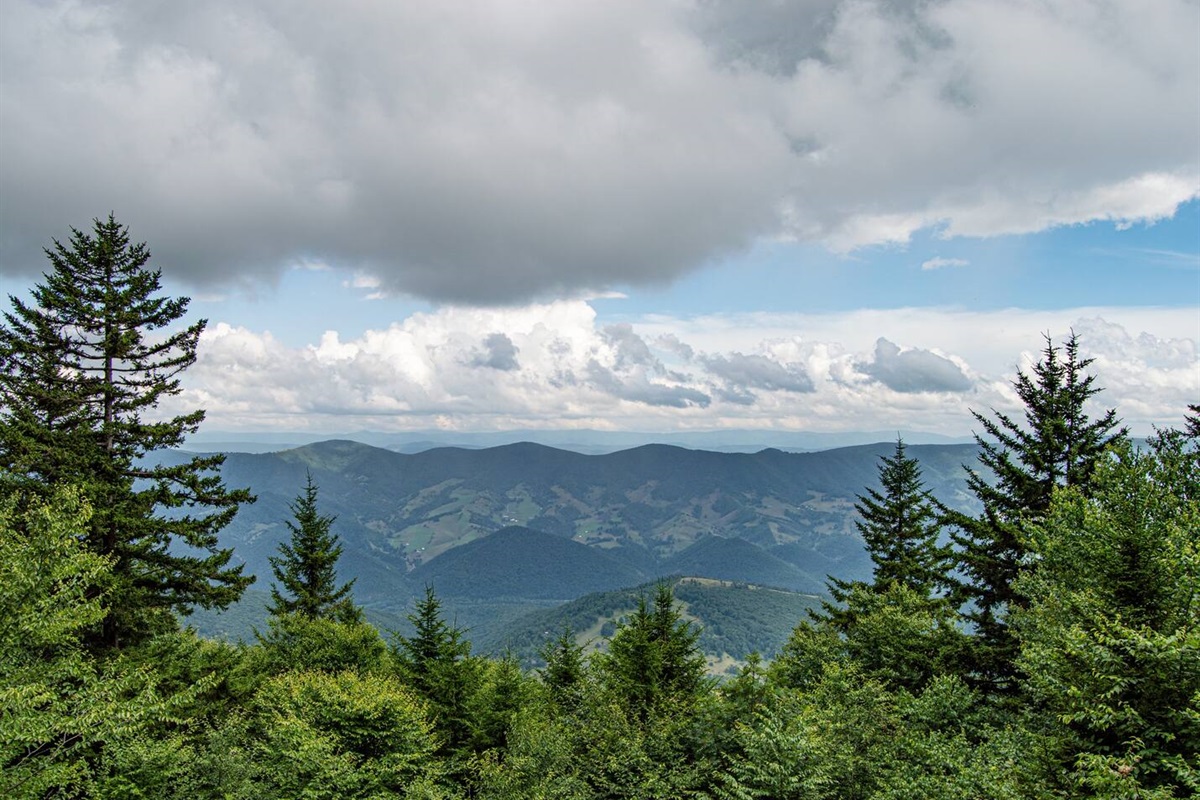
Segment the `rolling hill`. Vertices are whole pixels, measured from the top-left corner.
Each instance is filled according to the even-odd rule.
[[[518,526],[512,526],[452,549],[414,569],[408,576],[410,585],[433,585],[439,594],[451,597],[482,599],[507,599],[511,598],[565,601],[586,594],[634,585],[647,579],[646,573],[595,548],[555,535]]]
[[[825,575],[809,575],[787,561],[746,540],[708,535],[686,549],[662,562],[661,571],[669,575],[703,576],[715,579],[749,583],[813,594],[825,592]]]

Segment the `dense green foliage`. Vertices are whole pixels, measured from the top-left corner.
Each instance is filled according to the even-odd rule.
[[[215,469],[223,462],[220,456],[195,457],[179,463],[151,465],[143,460],[147,453],[180,446],[205,418],[203,410],[162,420],[154,415],[159,401],[180,392],[179,374],[193,363],[204,320],[179,329],[171,327],[186,313],[188,301],[160,296],[160,272],[147,268],[150,256],[144,244],[131,244],[127,231],[112,218],[96,220],[91,235],[74,229],[68,246],[57,242],[46,252],[51,266],[27,303],[15,298],[0,327],[0,478],[33,497],[68,483],[80,488],[93,505],[86,536],[87,549],[110,560],[104,587],[109,611],[88,638],[94,645],[109,648],[132,643],[173,622],[172,610],[186,613],[193,606],[228,606],[253,579],[229,564],[232,552],[217,548],[217,532],[232,520],[240,504],[252,499],[245,490],[227,491]]]
[[[1056,492],[1044,522],[1032,530],[1031,546],[1039,555],[1038,567],[1019,578],[1018,586],[1029,602],[1014,620],[1022,647],[1020,661],[1032,699],[1068,726],[1061,756],[1080,784],[1098,791],[1110,783],[1158,787],[1187,785],[1200,789],[1200,560],[1200,503],[1184,494],[1200,477],[1200,451],[1180,433],[1170,432],[1151,439],[1149,452],[1136,452],[1126,444],[1097,466],[1089,493],[1075,486]]]
[[[108,487],[71,466],[107,426],[36,430],[19,411],[0,420],[7,446],[28,440],[73,449],[40,471],[6,468],[0,495],[0,795],[16,798],[547,798],[885,800],[984,798],[1184,798],[1200,792],[1200,419],[1194,406],[1182,429],[1158,432],[1140,452],[1111,431],[1112,415],[1090,424],[1073,404],[1095,393],[1072,339],[1064,363],[1050,344],[1033,379],[1019,379],[1035,430],[1000,418],[983,453],[999,479],[979,518],[960,522],[957,556],[976,603],[957,609],[940,587],[941,553],[918,471],[900,446],[880,467],[881,491],[867,489],[859,508],[875,571],[873,582],[836,582],[838,603],[800,623],[770,664],[751,654],[740,674],[722,683],[706,675],[700,631],[685,614],[703,603],[703,581],[662,582],[614,613],[605,649],[588,653],[567,624],[540,640],[546,667],[527,672],[514,657],[479,657],[430,586],[413,607],[410,631],[385,637],[358,614],[330,613],[345,599],[334,581],[321,581],[316,611],[281,607],[253,643],[226,644],[167,626],[131,628],[119,647],[95,647],[93,635],[110,618],[145,620],[130,604],[139,596],[157,610],[162,598],[129,592],[127,551],[97,549],[94,532],[128,518],[98,509],[87,493]],[[1010,580],[974,567],[996,523],[1018,543]],[[1002,694],[976,656],[996,643],[984,612],[1003,625],[1011,653]],[[330,532],[312,481],[294,505],[294,534]],[[334,539],[318,537],[315,552],[330,574],[338,553]],[[1003,604],[985,604],[983,589],[1006,592]],[[302,560],[279,563],[284,575],[303,572]],[[187,569],[192,562],[166,560],[162,569]],[[756,588],[759,599],[785,594]],[[36,413],[58,414],[48,401]]]
[[[689,705],[700,692],[705,678],[705,661],[696,646],[699,633],[691,624],[682,619],[669,586],[660,583],[651,606],[643,595],[635,611],[613,636],[607,653],[596,656],[602,679],[611,692],[621,699],[630,713],[643,722],[667,709],[679,710]]]
[[[474,656],[463,632],[446,619],[432,589],[412,611],[413,633],[388,643],[368,623],[282,614],[253,645],[228,645],[200,640],[187,631],[160,635],[116,654],[91,654],[80,632],[107,611],[104,598],[85,593],[109,562],[79,546],[90,508],[67,488],[50,503],[7,500],[2,512],[0,697],[5,796],[149,797],[700,798],[1171,798],[1191,796],[1200,786],[1200,648],[1196,586],[1200,586],[1200,441],[1184,432],[1163,432],[1141,453],[1125,446],[1099,462],[1088,491],[1061,486],[1042,520],[1027,527],[1032,559],[1018,579],[1027,602],[1010,622],[1018,643],[1022,705],[999,701],[967,684],[954,654],[967,636],[941,606],[902,582],[854,587],[846,602],[857,607],[850,626],[803,623],[771,665],[752,660],[738,677],[718,684],[705,676],[696,636],[669,584],[661,586],[617,622],[606,654],[587,656],[568,629],[549,642],[544,671],[529,673],[509,659]]]

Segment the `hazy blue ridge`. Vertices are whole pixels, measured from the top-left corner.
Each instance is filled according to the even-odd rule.
[[[354,579],[357,602],[401,620],[428,583],[474,627],[489,632],[497,620],[591,593],[683,574],[820,594],[829,575],[850,579],[869,578],[871,568],[854,524],[855,496],[876,483],[880,456],[893,452],[892,441],[802,454],[769,449],[753,453],[717,453],[656,444],[591,456],[527,442],[485,449],[439,448],[409,455],[345,440],[332,440],[274,453],[229,453],[222,473],[229,486],[250,488],[259,500],[243,508],[220,540],[258,581],[255,591],[270,589],[269,559],[288,535],[289,508],[310,470],[319,488],[319,508],[336,517],[333,528],[343,543],[339,580]],[[975,462],[974,445],[912,445],[907,452],[921,462],[928,489],[949,505],[970,510],[962,465]],[[163,461],[190,458],[189,453],[158,453]]]

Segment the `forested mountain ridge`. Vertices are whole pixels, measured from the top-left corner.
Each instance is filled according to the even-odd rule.
[[[359,577],[355,593],[366,602],[403,603],[424,582],[406,583],[406,576],[423,574],[439,555],[512,526],[522,526],[602,550],[614,572],[635,579],[606,582],[609,589],[662,575],[683,573],[777,585],[800,591],[821,592],[826,574],[859,579],[870,571],[855,525],[854,497],[875,480],[878,458],[895,445],[884,443],[810,453],[789,453],[768,449],[755,454],[703,452],[664,445],[649,445],[606,455],[589,456],[528,443],[477,450],[444,448],[406,455],[349,441],[328,441],[270,454],[227,454],[221,475],[230,485],[248,486],[257,496],[222,533],[222,546],[231,547],[250,573],[267,576],[266,561],[284,536],[287,505],[309,470],[322,491],[322,507],[337,518],[335,529],[346,547],[340,564],[344,577]],[[974,445],[928,445],[909,448],[921,462],[931,492],[951,506],[969,509],[962,466],[975,457]],[[739,538],[756,546],[756,564],[745,574],[686,568],[688,548],[712,537]],[[764,565],[769,561],[778,580],[772,580]],[[184,458],[182,454],[164,453],[162,459]],[[538,589],[529,596],[548,596]]]
[[[414,569],[409,578],[413,586],[433,585],[443,595],[481,599],[516,598],[565,601],[586,593],[634,585],[644,579],[644,573],[625,561],[614,558],[603,549],[590,547],[574,540],[520,526],[510,526],[454,548]]]

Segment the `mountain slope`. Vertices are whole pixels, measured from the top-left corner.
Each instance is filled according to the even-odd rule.
[[[639,597],[652,599],[657,582],[584,595],[570,602],[549,606],[530,603],[476,603],[461,599],[446,599],[444,610],[447,620],[463,629],[474,653],[495,656],[511,654],[527,666],[541,665],[539,650],[569,625],[588,651],[605,649],[619,619],[635,610]],[[736,662],[742,662],[753,651],[769,658],[776,654],[795,626],[820,602],[813,596],[740,583],[736,584],[700,578],[675,578],[670,581],[685,618],[701,627],[698,647],[706,655],[712,672],[724,672]],[[268,593],[250,589],[240,602],[224,612],[200,610],[182,620],[204,636],[228,640],[254,642],[256,633],[268,630]],[[412,625],[405,615],[411,607],[394,613],[367,607],[365,616],[386,637],[412,634]]]
[[[801,592],[820,593],[824,591],[824,577],[809,575],[790,563],[743,539],[706,536],[686,549],[662,562],[661,573],[695,576],[757,584]]]
[[[604,551],[555,535],[518,526],[512,526],[452,549],[414,569],[409,576],[410,586],[432,585],[439,594],[454,597],[499,599],[507,598],[568,600],[585,594],[638,584],[649,576],[626,563],[606,555]]]

